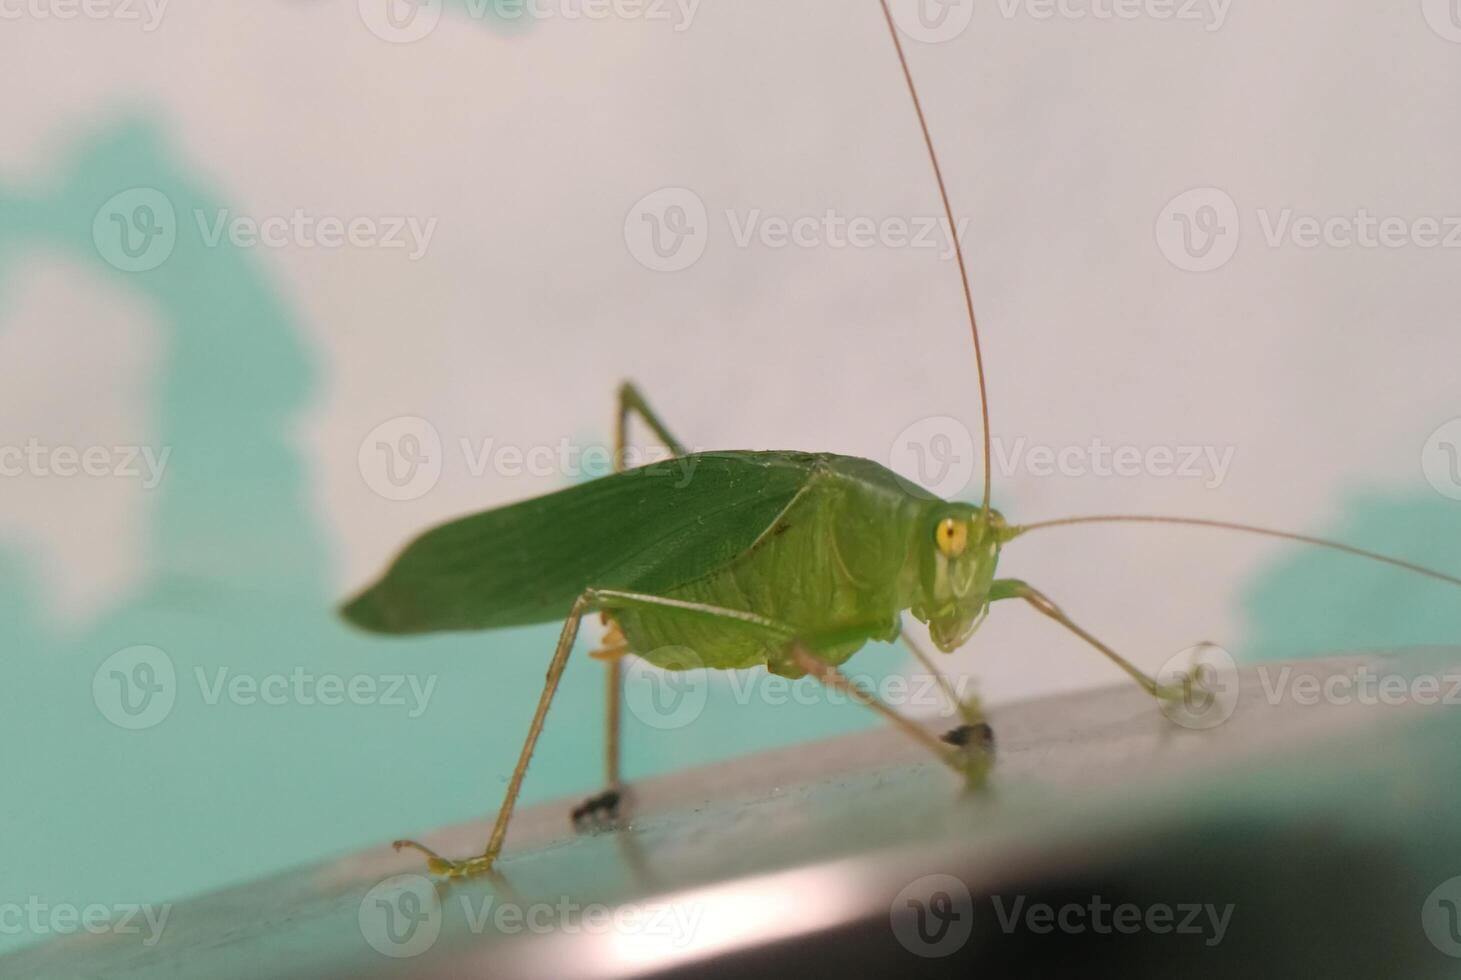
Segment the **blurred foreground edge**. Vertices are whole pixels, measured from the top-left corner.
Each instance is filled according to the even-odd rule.
[[[1227,702],[1175,724],[1131,684],[1009,706],[990,712],[1000,759],[989,788],[973,795],[898,733],[881,729],[650,780],[635,786],[623,827],[573,834],[569,800],[524,810],[514,824],[500,878],[443,884],[425,877],[419,858],[382,848],[172,905],[162,932],[81,934],[0,958],[3,977],[378,978],[913,976],[1232,976],[1423,977],[1461,975],[1461,651],[1428,650],[1248,666],[1221,679]],[[485,822],[432,834],[427,841],[453,856],[481,847]]]

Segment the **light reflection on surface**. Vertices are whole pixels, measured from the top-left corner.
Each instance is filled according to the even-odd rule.
[[[835,864],[757,876],[717,886],[688,891],[665,901],[699,911],[698,925],[688,940],[647,932],[604,935],[587,956],[603,964],[606,976],[639,975],[816,932],[844,922],[862,908],[868,874],[849,861]]]

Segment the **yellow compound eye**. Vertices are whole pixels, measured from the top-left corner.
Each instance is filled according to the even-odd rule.
[[[968,525],[964,522],[952,517],[943,519],[938,525],[936,532],[936,543],[941,554],[948,558],[958,557],[965,551],[968,541]]]

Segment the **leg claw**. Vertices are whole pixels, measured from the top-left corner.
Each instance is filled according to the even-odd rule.
[[[993,751],[995,743],[994,734],[990,725],[984,721],[973,724],[966,724],[955,728],[941,736],[941,740],[958,748],[965,748],[972,747],[988,751]]]
[[[1180,674],[1173,683],[1157,686],[1153,693],[1160,701],[1175,702],[1193,703],[1194,696],[1205,696],[1211,693],[1206,681],[1206,670],[1200,665],[1191,670]]]
[[[988,723],[982,721],[961,725],[944,734],[940,740],[954,747],[954,756],[963,772],[968,786],[973,790],[982,787],[993,765],[995,756],[995,740],[993,730]]]
[[[496,858],[484,855],[462,860],[453,860],[444,858],[420,843],[408,840],[395,840],[392,845],[394,850],[411,849],[418,851],[426,856],[428,870],[433,874],[449,878],[461,878],[491,873]]]
[[[600,829],[607,826],[611,826],[618,821],[622,794],[618,789],[610,789],[599,795],[589,799],[572,811],[571,817],[574,828],[581,832],[591,829]]]

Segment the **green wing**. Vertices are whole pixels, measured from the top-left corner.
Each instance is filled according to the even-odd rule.
[[[820,457],[799,453],[725,452],[698,454],[613,475],[519,503],[455,520],[424,533],[405,548],[378,582],[342,607],[344,617],[365,630],[397,634],[494,628],[564,619],[576,598],[588,587],[660,592],[705,573],[745,550],[766,530],[806,482]]]

